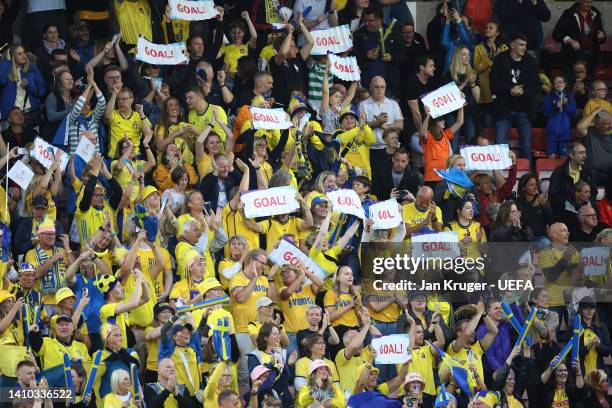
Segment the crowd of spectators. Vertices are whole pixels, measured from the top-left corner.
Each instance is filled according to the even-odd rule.
[[[603,255],[603,274],[587,274],[582,250],[594,246],[609,249],[612,243],[612,107],[607,94],[611,78],[604,17],[591,0],[580,0],[562,13],[550,38],[561,50],[553,55],[545,45],[543,24],[551,19],[550,4],[542,0],[445,0],[433,3],[426,33],[418,33],[406,2],[395,0],[216,0],[217,17],[199,21],[174,20],[166,0],[87,0],[0,0],[0,171],[7,180],[0,188],[0,387],[37,392],[11,402],[13,407],[66,406],[40,392],[69,387],[77,407],[347,407],[612,407],[607,376],[612,348],[609,332],[612,254]],[[412,236],[446,231],[456,233],[461,257],[485,258],[484,267],[463,274],[473,282],[518,281],[519,287],[456,294],[445,290],[376,290],[372,286],[367,249],[392,247],[410,255]],[[312,55],[314,31],[348,24],[354,46],[342,55],[357,57],[361,80],[346,82],[333,75],[327,55]],[[293,186],[300,208],[295,213],[248,219],[241,195],[248,191]],[[508,143],[511,166],[505,170],[469,170],[459,149],[466,145],[484,146]],[[136,60],[138,37],[157,44],[186,43],[187,64],[155,65]],[[463,108],[434,119],[420,97],[453,81],[466,99]],[[392,334],[408,335],[410,359],[402,364],[378,364],[372,340]],[[281,240],[292,243],[324,271],[323,277],[300,263],[275,264],[269,256]],[[403,221],[394,229],[374,229],[369,207],[396,198]],[[250,107],[283,109],[293,126],[285,130],[254,128]],[[327,192],[351,188],[360,199],[366,219],[334,210]],[[43,164],[34,157],[38,138],[64,151]],[[18,163],[34,173],[25,190],[6,173]],[[524,326],[532,308],[538,308],[526,341],[518,345],[513,316]],[[576,316],[581,317],[576,353],[555,357],[572,340]],[[85,162],[76,150],[84,137],[96,148],[92,159]],[[421,270],[426,282],[449,277],[437,270]]]

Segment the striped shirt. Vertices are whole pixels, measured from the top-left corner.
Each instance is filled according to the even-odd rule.
[[[308,85],[308,98],[309,104],[319,113],[322,100],[322,85],[325,66],[317,61],[313,61],[313,65],[309,72]],[[333,78],[330,74],[328,77],[328,81],[330,88],[333,84]]]
[[[98,129],[102,118],[106,108],[106,101],[104,95],[101,93],[96,93],[97,100],[97,104],[92,114],[85,118],[81,115],[81,111],[86,100],[86,96],[82,95],[78,98],[72,110],[68,116],[68,136],[69,152],[71,155],[75,153],[77,147],[81,136],[83,132],[90,131],[98,136],[98,137],[95,147],[96,153],[100,153],[100,143]]]

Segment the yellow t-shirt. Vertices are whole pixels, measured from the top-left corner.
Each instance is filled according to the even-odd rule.
[[[345,306],[353,300],[353,293],[343,293],[338,296],[338,295],[334,289],[326,291],[324,298],[324,304],[325,308],[332,307],[336,310]],[[332,326],[337,326],[341,325],[350,327],[354,327],[358,326],[358,319],[354,309],[350,309],[337,319],[332,322]]]
[[[110,132],[109,150],[108,154],[112,157],[116,157],[116,147],[118,142],[126,136],[133,142],[136,155],[139,155],[140,151],[140,144],[142,132],[142,122],[138,113],[133,111],[131,115],[125,119],[118,110],[114,110],[109,124]],[[129,1],[123,1],[124,4],[133,4]]]
[[[230,204],[229,203],[225,205],[222,211],[223,227],[230,240],[234,236],[239,235],[245,238],[248,244],[250,250],[260,248],[259,234],[247,228],[242,215],[239,211],[235,211],[230,208]],[[224,256],[229,257],[229,242],[224,249]]]
[[[267,252],[270,253],[274,248],[280,237],[286,234],[290,234],[294,236],[297,242],[299,238],[299,226],[302,220],[298,218],[290,216],[286,222],[280,222],[276,216],[269,219],[257,223],[263,228],[263,232],[266,236]]]
[[[229,65],[229,74],[237,74],[237,64],[239,59],[249,54],[249,49],[248,45],[244,44],[238,45],[228,44],[221,47],[220,53],[223,54],[224,64]]]
[[[103,408],[124,408],[124,402],[128,402],[129,404],[130,405],[126,408],[136,408],[136,405],[133,403],[131,397],[128,401],[123,401],[116,395],[113,392],[109,392],[106,396],[103,397]]]
[[[149,287],[151,294],[150,299],[145,303],[129,311],[129,322],[130,326],[144,328],[148,327],[152,322],[154,317],[153,310],[154,305],[157,303],[157,297],[154,290],[154,285],[149,274],[143,271],[144,277]],[[136,289],[136,282],[133,274],[130,274],[128,277],[124,286],[124,291],[126,299],[131,297],[131,296]]]
[[[336,356],[335,360],[337,369],[339,374],[341,387],[343,391],[348,391],[352,394],[358,378],[357,375],[359,366],[363,364],[372,362],[372,354],[369,347],[364,347],[358,356],[355,356],[349,359],[346,358],[344,353],[345,349],[340,350]]]
[[[193,299],[201,293],[203,293],[201,285],[203,281],[196,282],[189,278],[186,279],[182,279],[174,284],[170,292],[169,298],[176,300],[182,298],[186,304]],[[192,315],[196,323],[199,324],[200,321],[203,314],[203,309],[192,311]]]
[[[213,121],[213,113],[216,107],[218,113],[218,117],[220,121],[227,125],[227,115],[223,108],[219,106],[211,104],[209,104],[203,114],[199,114],[194,110],[190,110],[188,116],[188,122],[191,124],[200,132]],[[213,127],[212,131],[217,134],[220,138],[222,143],[225,143],[226,135],[223,129],[220,125],[216,124]]]
[[[127,342],[126,327],[129,323],[128,313],[124,313],[116,314],[116,307],[121,303],[107,303],[102,306],[100,310],[100,316],[102,324],[107,323],[112,324],[117,326],[121,329],[122,337],[122,347],[127,349]]]
[[[231,310],[235,319],[236,331],[238,333],[247,333],[248,323],[255,320],[257,315],[256,302],[260,297],[268,296],[269,287],[269,283],[266,276],[259,276],[251,293],[244,303],[236,302],[232,297],[231,304]],[[230,294],[236,289],[246,287],[249,283],[251,279],[246,276],[242,270],[231,278],[229,285]]]
[[[338,245],[334,245],[324,252],[317,248],[312,247],[309,252],[309,257],[315,261],[327,274],[328,277],[325,279],[324,284],[323,291],[328,291],[332,289],[334,283],[332,278],[339,265],[339,258],[341,251],[340,247]]]
[[[160,338],[157,338],[153,340],[145,340],[146,350],[147,351],[146,368],[147,370],[156,371],[158,370],[158,357],[160,341]],[[148,325],[144,331],[145,337],[156,328]]]
[[[140,257],[141,270],[152,284],[152,295],[154,294],[158,298],[164,291],[164,270],[171,270],[172,267],[170,254],[166,248],[158,246],[158,248],[164,259],[164,263],[161,271],[156,276],[152,276],[151,270],[156,264],[155,256],[151,248],[139,248],[136,255]]]
[[[129,45],[137,45],[139,35],[145,37],[148,41],[152,41],[152,22],[151,11],[148,2],[145,0],[122,1],[114,0],[115,11],[124,42]]]
[[[187,42],[190,32],[190,21],[182,20],[170,20],[172,28],[172,32],[174,36],[174,42]],[[167,26],[168,20],[165,14],[162,18],[161,26],[163,31],[164,37],[164,41],[167,45],[171,42],[167,31]]]
[[[584,365],[585,369],[584,375],[586,375],[590,372],[597,369],[597,360],[598,354],[596,348],[591,348],[584,357]],[[593,338],[599,338],[590,328],[586,328],[584,332],[583,341],[583,345],[586,349],[587,346]]]
[[[419,373],[425,382],[424,393],[431,395],[436,395],[436,389],[433,372],[436,359],[432,353],[430,345],[425,345],[421,347],[414,347],[412,353],[412,359],[410,362],[410,371]],[[400,369],[401,365],[398,365],[397,369]]]
[[[368,310],[371,318],[381,322],[396,322],[401,313],[401,309],[397,303],[393,302],[384,309],[378,312],[376,311],[368,305]],[[394,299],[394,295],[401,295],[401,291],[375,290],[372,283],[368,282],[368,287],[366,290],[367,296],[365,301],[382,302],[391,301]]]
[[[315,304],[316,295],[312,289],[312,284],[304,285],[291,295],[289,299],[284,301],[280,300],[279,304],[284,317],[284,325],[288,333],[296,333],[301,330],[308,328],[308,323],[305,317],[310,306]]]
[[[565,303],[563,293],[565,287],[573,285],[569,271],[566,270],[561,272],[556,281],[552,282],[545,277],[544,284],[549,293],[549,301],[550,307],[561,306],[565,306]],[[541,269],[549,268],[557,264],[563,256],[563,251],[554,247],[550,247],[540,252],[538,259],[538,263]],[[573,263],[579,263],[579,255],[577,251],[570,261]]]
[[[414,202],[412,202],[403,206],[402,212],[402,216],[404,221],[408,227],[412,227],[419,224],[425,220],[430,209],[426,209],[424,212],[419,210]],[[442,223],[443,221],[442,216],[442,212],[440,207],[436,207],[436,216],[437,222]],[[431,222],[424,226],[427,227],[432,228]]]
[[[472,240],[472,242],[466,245],[467,258],[477,259],[482,256],[478,244],[479,242],[477,238],[481,227],[480,223],[476,221],[471,221],[467,226],[463,226],[458,223],[458,221],[452,221],[445,229],[445,231],[449,231],[456,232],[459,240],[464,240],[468,235]],[[480,242],[487,242],[486,234],[483,230]]]
[[[190,250],[195,250],[194,245],[184,241],[180,241],[175,248],[175,258],[178,265],[177,269],[179,277],[182,279],[186,279],[189,275],[188,268],[184,258]],[[209,248],[214,238],[214,232],[208,230],[208,245],[203,255],[206,261],[206,269],[204,278],[215,277],[215,264],[208,248]],[[189,220],[196,220],[189,214],[183,214],[177,220],[179,228],[180,229],[183,223]]]
[[[118,174],[115,174],[115,168],[117,164],[117,160],[113,160],[111,163],[111,171],[116,179],[119,185],[125,190],[132,180],[133,176],[131,171],[125,163],[121,169]],[[138,172],[142,171],[145,163],[143,160],[132,160],[131,164],[135,171]],[[135,202],[138,196],[140,189],[140,184],[136,182],[132,191],[130,198],[130,202]]]
[[[473,391],[478,384],[469,370],[470,362],[469,354],[471,354],[471,358],[475,365],[480,378],[484,378],[482,359],[484,352],[479,341],[477,341],[470,347],[471,353],[468,354],[468,349],[462,348],[457,352],[454,351],[452,346],[455,342],[451,342],[446,352],[450,356],[461,362],[462,362],[462,367],[466,369],[468,373],[468,384]]]
[[[259,57],[263,60],[267,62],[269,62],[270,59],[276,55],[276,51],[273,46],[273,44],[267,44],[260,52]]]
[[[569,400],[564,387],[563,388],[559,388],[555,389],[555,392],[552,405],[551,408],[568,408],[570,407]]]

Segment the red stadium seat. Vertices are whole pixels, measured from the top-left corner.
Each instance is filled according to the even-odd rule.
[[[546,151],[546,133],[544,128],[532,128],[532,135],[531,144],[532,150],[541,151]]]
[[[545,158],[541,158],[536,161],[536,171],[539,180],[549,179],[553,171],[567,160],[564,158],[553,159]]]

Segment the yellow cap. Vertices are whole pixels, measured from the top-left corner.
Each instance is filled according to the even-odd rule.
[[[206,278],[200,285],[202,293],[205,295],[207,291],[211,290],[211,289],[219,287],[222,288],[222,286],[220,282],[215,278]]]
[[[67,287],[63,287],[58,290],[55,294],[55,298],[56,304],[58,304],[63,300],[70,297],[76,297],[72,290],[71,289]]]
[[[113,250],[113,263],[116,264],[121,265],[123,262],[128,252],[127,248],[122,247],[118,247]]]
[[[154,186],[150,185],[148,185],[144,188],[143,195],[142,193],[143,200],[145,200],[149,197],[148,196],[154,193],[160,194],[159,193],[158,189]]]
[[[359,378],[362,374],[365,369],[369,366],[370,371],[374,371],[377,373],[381,372],[380,371],[378,368],[370,364],[366,363],[360,365],[357,370],[357,378]]]
[[[15,300],[15,296],[11,293],[5,290],[1,290],[0,293],[0,304],[11,298]]]

